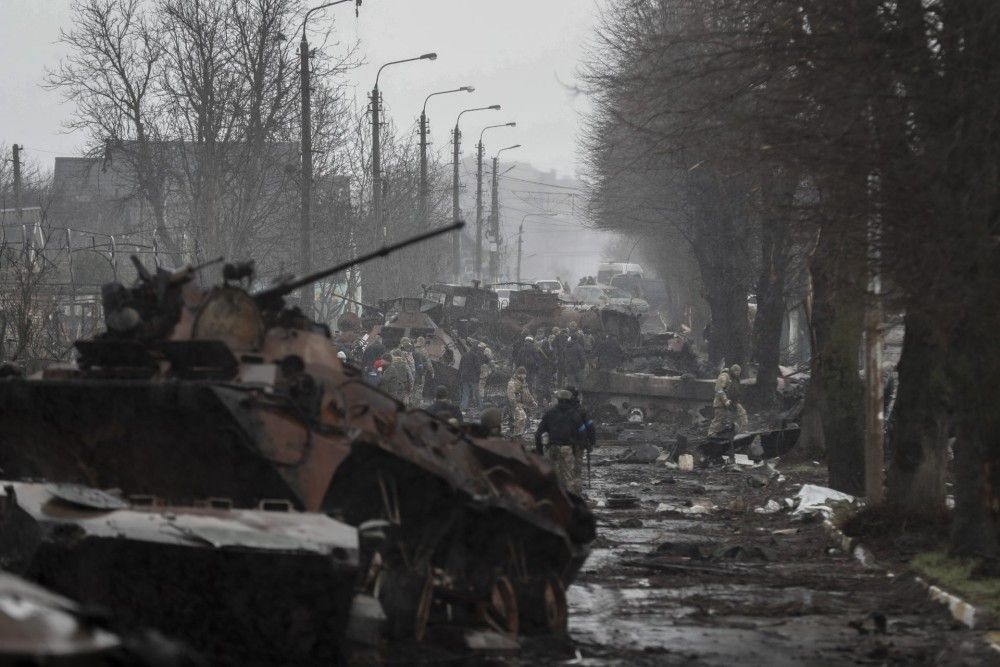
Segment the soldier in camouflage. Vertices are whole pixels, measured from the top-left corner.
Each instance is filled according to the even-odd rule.
[[[523,367],[518,367],[507,385],[507,395],[508,405],[511,416],[514,420],[514,425],[511,437],[520,438],[526,432],[528,417],[525,407],[536,407],[537,403],[527,385],[527,370]]]
[[[590,451],[591,446],[587,437],[587,427],[585,420],[570,391],[565,389],[556,392],[557,404],[544,414],[535,435],[536,451],[549,459],[566,489],[579,496],[582,492],[582,473],[584,452]]]

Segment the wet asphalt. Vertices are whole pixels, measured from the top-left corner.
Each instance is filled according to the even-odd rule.
[[[819,521],[798,521],[788,509],[765,515],[753,511],[773,499],[780,504],[804,482],[822,483],[821,469],[791,468],[762,488],[749,485],[747,471],[712,469],[683,472],[655,464],[607,463],[623,451],[612,444],[595,450],[591,477],[584,488],[598,519],[598,536],[589,559],[568,594],[570,613],[569,641],[529,640],[520,655],[502,662],[527,664],[646,665],[1000,665],[1000,655],[987,647],[980,635],[953,621],[943,606],[928,600],[921,586],[909,575],[890,576],[880,567],[866,567],[836,548]],[[611,494],[628,494],[638,498],[635,508],[609,508]]]

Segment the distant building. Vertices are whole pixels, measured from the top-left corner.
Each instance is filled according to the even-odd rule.
[[[216,147],[216,160],[225,175],[214,208],[218,211],[215,230],[207,220],[199,220],[193,205],[199,182],[198,145],[185,142],[161,142],[150,147],[159,176],[156,182],[163,193],[164,226],[185,255],[180,258],[156,258],[169,264],[206,259],[201,243],[214,232],[220,235],[222,247],[241,255],[257,252],[258,267],[264,271],[288,270],[298,266],[299,167],[300,155],[296,142],[269,143],[264,160],[258,151],[250,155],[245,144]],[[84,231],[115,240],[117,246],[127,252],[164,254],[164,241],[156,237],[156,213],[139,183],[135,141],[110,146],[100,157],[56,157],[53,178],[53,200],[48,216],[50,225]],[[322,228],[338,208],[329,203],[344,200],[350,208],[350,180],[344,177],[318,179],[314,187],[315,197],[325,205],[314,206],[313,227]]]

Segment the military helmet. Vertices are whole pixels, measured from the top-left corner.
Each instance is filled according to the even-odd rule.
[[[525,367],[523,366],[519,366],[515,371],[514,375],[516,376],[520,376],[522,377],[527,375],[527,372]]]
[[[735,364],[730,367],[729,371],[731,376],[738,378],[741,376],[742,369],[740,365]]]
[[[571,392],[565,389],[561,389],[555,392],[555,397],[559,400],[572,400],[573,397]]]

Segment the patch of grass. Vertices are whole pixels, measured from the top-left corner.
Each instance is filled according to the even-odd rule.
[[[979,563],[976,559],[965,559],[950,557],[945,552],[936,551],[916,555],[911,562],[912,567],[929,581],[979,607],[986,609],[996,619],[1000,619],[1000,577],[973,578],[972,573]]]

